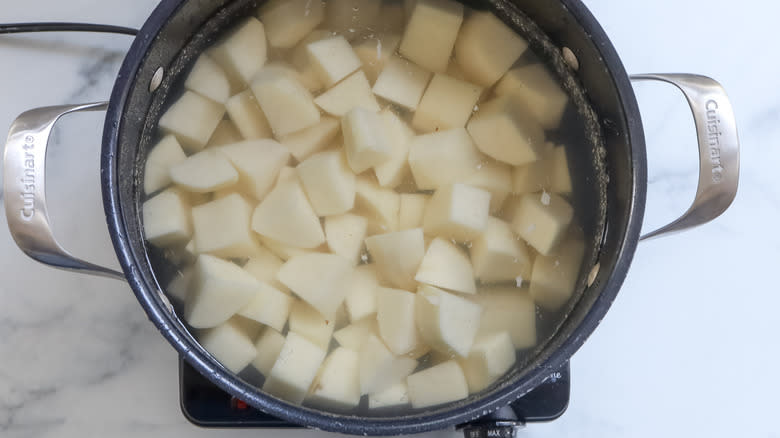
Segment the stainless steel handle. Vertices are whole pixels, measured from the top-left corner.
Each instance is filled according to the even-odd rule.
[[[120,272],[90,263],[73,256],[58,243],[52,232],[48,215],[45,186],[45,160],[50,135],[53,127],[62,116],[73,112],[106,110],[107,101],[87,104],[54,106],[34,109],[22,114],[12,123],[6,144],[4,158],[4,191],[5,208],[9,230],[20,249],[29,256],[37,261],[61,269],[118,279],[124,279],[124,275]]]
[[[739,174],[739,143],[735,118],[732,106],[724,89],[717,81],[705,76],[690,74],[640,74],[631,76],[631,80],[652,80],[665,82],[675,86],[685,95],[693,114],[697,135],[699,151],[699,180],[695,199],[687,211],[674,221],[639,238],[643,240],[677,232],[703,224],[720,216],[731,204],[737,194]]]

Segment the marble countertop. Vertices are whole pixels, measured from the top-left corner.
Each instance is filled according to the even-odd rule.
[[[652,2],[585,1],[610,35],[629,72],[694,72],[713,76],[727,88],[735,108],[742,145],[741,189],[733,206],[717,221],[688,232],[641,244],[623,289],[601,326],[572,360],[572,392],[569,410],[556,422],[529,426],[522,434],[529,437],[778,436],[776,395],[780,391],[779,290],[773,275],[780,259],[780,235],[776,232],[780,209],[780,184],[774,175],[780,159],[780,93],[776,81],[780,60],[774,50],[776,19],[780,6],[758,0],[659,0]],[[0,437],[110,437],[306,436],[325,435],[314,431],[216,431],[195,428],[179,413],[176,355],[149,322],[126,284],[64,273],[43,267],[22,255],[0,223]],[[0,132],[23,110],[39,106],[106,99],[130,39],[124,36],[49,34],[0,38]],[[49,157],[50,200],[56,231],[68,248],[97,262],[116,265],[102,213],[98,174],[102,114],[75,115],[59,128]],[[685,209],[695,193],[697,161],[692,119],[682,99],[670,88],[655,84],[636,85],[648,141],[650,180],[645,230],[668,222]],[[139,27],[156,3],[152,0],[32,0],[5,4],[0,10],[0,23],[44,20],[96,22]],[[452,431],[441,431],[429,436],[458,436]]]

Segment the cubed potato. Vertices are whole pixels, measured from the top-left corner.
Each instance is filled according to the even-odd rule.
[[[480,325],[482,310],[481,306],[471,301],[440,289],[427,285],[421,285],[417,288],[415,307],[415,317],[420,334],[423,340],[434,349],[444,352],[454,352],[461,357],[466,357],[469,353]]]
[[[289,59],[291,63],[295,68],[303,85],[312,92],[320,91],[324,86],[321,78],[311,62],[307,48],[308,44],[334,36],[333,32],[322,29],[316,29],[310,33],[304,38],[292,49]]]
[[[230,118],[234,123],[243,138],[251,140],[254,139],[271,138],[273,133],[267,119],[262,111],[252,90],[247,89],[229,98],[225,103],[226,110]]]
[[[477,337],[467,358],[460,361],[470,392],[475,393],[488,387],[511,369],[516,360],[515,350],[510,335],[506,332],[497,332]]]
[[[402,355],[414,350],[420,342],[415,324],[415,294],[405,290],[380,287],[376,289],[377,317],[381,337],[392,353]]]
[[[368,222],[366,218],[358,215],[347,213],[348,214],[336,215],[327,217],[324,221],[324,227],[327,243],[329,248],[333,253],[343,257],[353,265],[358,263],[363,245],[363,240],[366,236]]]
[[[530,245],[540,253],[544,255],[549,255],[563,237],[573,218],[573,209],[567,201],[558,195],[544,192],[523,195],[515,213],[512,223],[512,229]]]
[[[378,325],[376,318],[371,317],[362,319],[334,332],[332,337],[342,346],[356,351],[360,351],[363,345],[370,335],[380,336]]]
[[[371,32],[378,20],[381,6],[382,4],[381,0],[328,0],[326,3],[326,17],[324,27],[351,40],[367,33]]]
[[[520,282],[530,279],[532,260],[528,250],[524,243],[518,240],[513,233],[510,224],[497,218],[489,217],[485,229],[473,242],[470,253],[475,275],[483,283],[507,281],[516,281],[520,278]]]
[[[326,242],[314,248],[301,248],[282,243],[278,241],[261,235],[260,240],[261,244],[268,248],[272,253],[282,260],[286,261],[295,256],[313,253],[323,253],[328,252],[328,248]]]
[[[169,298],[173,298],[181,303],[185,303],[189,295],[190,287],[193,276],[193,268],[190,266],[176,273],[165,288],[165,291]]]
[[[237,27],[226,37],[209,51],[214,60],[222,67],[230,81],[233,89],[237,90],[246,86],[255,74],[261,70],[267,59],[266,27],[254,17],[250,17]]]
[[[266,377],[269,374],[281,351],[285,341],[285,336],[273,329],[267,326],[261,333],[254,344],[257,354],[250,364]]]
[[[234,185],[239,179],[239,174],[226,156],[215,149],[208,149],[192,155],[170,168],[170,175],[173,182],[191,192],[203,193],[215,191]]]
[[[225,103],[229,97],[233,94],[231,85],[226,74],[216,61],[211,58],[208,54],[204,53],[199,56],[188,74],[184,84],[186,89],[197,93],[203,96],[220,103]]]
[[[342,131],[347,160],[351,169],[357,174],[389,160],[392,155],[392,149],[387,137],[383,119],[378,113],[358,107],[349,111],[341,121]]]
[[[488,191],[465,184],[458,183],[438,188],[428,203],[423,220],[425,233],[462,242],[470,241],[478,237],[485,229],[489,213],[490,199],[491,195]]]
[[[243,308],[238,313],[239,315],[266,325],[278,331],[282,331],[287,321],[293,301],[292,297],[264,282],[260,282],[260,287],[256,290],[254,298]]]
[[[541,158],[542,146],[544,142],[544,132],[535,120],[527,115],[527,109],[520,103],[509,97],[503,96],[482,104],[469,122],[467,128],[478,148],[484,153],[500,161],[513,165],[521,165],[533,162]]]
[[[306,400],[314,405],[340,409],[348,409],[356,406],[360,403],[359,356],[357,352],[343,347],[339,347],[329,354],[323,363],[312,385],[311,391]]]
[[[238,130],[238,129],[232,121],[227,119],[223,119],[218,124],[211,136],[206,146],[207,147],[212,147],[225,145],[242,141],[244,138]]]
[[[431,197],[430,195],[422,194],[412,194],[402,193],[400,196],[399,221],[399,229],[404,230],[422,227],[424,215],[427,203]]]
[[[278,277],[281,282],[325,316],[332,319],[346,297],[347,291],[345,284],[347,280],[347,276],[352,270],[351,264],[343,258],[333,254],[312,253],[293,257],[279,269]]]
[[[266,25],[266,32],[269,45],[275,48],[286,49],[294,46],[321,23],[324,18],[324,4],[318,0],[272,0],[263,4],[259,9],[259,17]]]
[[[358,107],[375,112],[381,110],[371,90],[371,86],[361,69],[354,73],[330,89],[316,97],[314,101],[322,110],[330,114],[341,118],[354,108]]]
[[[473,269],[467,255],[459,248],[449,241],[442,238],[435,238],[430,244],[421,262],[414,279],[419,282],[463,293],[476,293]]]
[[[417,366],[417,360],[407,357],[395,356],[376,335],[371,334],[365,341],[359,353],[359,369],[361,394],[371,394],[383,391],[393,385],[403,381]]]
[[[307,44],[307,50],[311,64],[325,86],[329,88],[361,67],[361,62],[346,39],[342,36],[335,36]]]
[[[348,293],[345,299],[345,306],[351,321],[358,321],[366,318],[376,313],[376,302],[375,291],[379,284],[375,264],[364,264],[356,267],[351,273],[347,282]]]
[[[515,349],[526,349],[535,346],[537,342],[536,317],[536,308],[533,301],[528,292],[528,288],[518,288],[511,286],[490,286],[481,288],[477,294],[469,297],[483,308],[483,316],[481,320],[478,335],[482,335],[503,332],[508,332]]]
[[[442,74],[437,73],[433,77],[421,99],[412,121],[413,127],[425,133],[464,127],[471,116],[477,102],[483,90],[480,86]]]
[[[400,41],[400,36],[395,33],[387,33],[362,40],[354,46],[354,51],[360,59],[362,63],[362,69],[370,83],[374,84],[387,61],[396,50]]]
[[[226,368],[233,373],[238,373],[253,361],[252,360],[257,356],[257,351],[251,338],[234,320],[230,320],[212,328],[207,330],[202,333],[199,338],[199,343],[215,358]]]
[[[533,64],[517,67],[507,72],[497,84],[495,90],[496,94],[500,96],[511,96],[524,102],[530,113],[541,125],[545,129],[549,130],[558,128],[569,100],[568,96],[561,86],[560,81],[542,64]]]
[[[398,217],[400,205],[400,197],[394,190],[386,188],[380,187],[377,183],[366,177],[358,177],[356,181],[356,192],[355,213],[365,215],[369,221],[368,226],[368,234],[370,235],[398,231]]]
[[[282,136],[298,131],[317,124],[320,120],[320,114],[308,90],[298,82],[283,73],[276,70],[261,70],[252,81],[251,88],[275,135]]]
[[[551,155],[549,158],[550,163],[551,183],[550,190],[555,193],[564,194],[568,194],[572,192],[572,186],[571,175],[568,163],[567,154],[564,146],[556,146],[552,151]]]
[[[288,163],[290,155],[288,150],[276,141],[267,139],[249,140],[220,147],[219,151],[226,155],[240,176],[236,188],[258,200],[262,200],[274,185],[280,171]]]
[[[250,223],[253,207],[243,196],[234,193],[225,197],[192,208],[192,217],[195,245],[199,253],[205,253],[226,258],[238,258],[251,256],[257,252],[259,245],[250,227]]]
[[[422,408],[441,404],[467,398],[469,389],[463,371],[456,361],[453,360],[436,365],[413,374],[407,377],[408,395],[413,408]]]
[[[171,167],[183,161],[187,158],[181,147],[176,139],[174,135],[166,135],[150,150],[145,161],[144,180],[144,191],[147,195],[166,187],[171,184],[170,171]]]
[[[310,127],[285,136],[281,137],[280,141],[290,152],[296,160],[303,161],[311,155],[326,148],[338,135],[340,131],[341,125],[339,120],[333,117],[323,116],[318,123]]]
[[[291,246],[299,248],[314,248],[324,243],[325,239],[321,224],[297,178],[277,183],[276,187],[268,194],[256,208],[252,217],[252,229],[261,235]]]
[[[409,404],[408,388],[405,382],[401,382],[391,386],[384,390],[373,394],[369,394],[368,401],[370,409],[375,409],[405,405]]]
[[[374,94],[398,105],[413,111],[417,109],[420,100],[431,77],[430,72],[409,61],[397,56],[393,56],[387,60],[372,89]]]
[[[195,328],[207,328],[214,327],[226,321],[252,300],[259,286],[259,282],[235,264],[210,255],[201,254],[195,262],[192,282],[188,299],[185,305],[184,315],[187,322]]]
[[[186,152],[193,153],[203,149],[225,113],[225,106],[191,91],[186,91],[183,95],[171,105],[161,117],[158,124],[159,128],[165,133],[175,135],[177,139]]]
[[[281,259],[264,246],[258,246],[255,252],[247,261],[242,268],[261,282],[265,282],[282,292],[289,293],[289,289],[280,282],[277,278],[277,274],[283,263]]]
[[[463,4],[450,0],[417,0],[400,44],[399,51],[403,56],[413,61],[427,70],[440,73],[446,70],[463,18]]]
[[[335,320],[324,316],[312,306],[301,300],[298,300],[293,302],[289,316],[289,324],[290,332],[296,332],[323,349],[327,350],[335,328]]]
[[[512,177],[513,193],[520,194],[539,192],[545,190],[549,192],[552,184],[551,158],[554,147],[552,143],[546,142],[540,149],[539,159],[533,162],[523,165],[514,167],[512,171]]]
[[[562,243],[554,252],[548,256],[539,255],[534,262],[529,290],[531,296],[537,304],[551,311],[555,311],[563,306],[574,293],[579,275],[585,248],[583,240],[579,238],[570,238]]]
[[[486,87],[491,86],[500,79],[526,50],[529,43],[508,26],[491,12],[475,12],[464,20],[454,49],[457,62],[469,80]]]
[[[382,279],[388,283],[399,288],[412,290],[416,287],[415,276],[420,266],[421,261],[425,253],[425,245],[422,228],[416,228],[408,230],[375,235],[365,239],[366,246]]]
[[[266,392],[295,404],[300,404],[305,397],[326,355],[326,351],[295,332],[289,332],[278,357],[266,379],[262,389]]]
[[[401,184],[408,176],[410,173],[408,162],[408,156],[410,141],[414,136],[414,131],[390,109],[386,109],[379,113],[383,123],[386,136],[391,149],[391,154],[388,160],[380,164],[374,166],[374,172],[380,185],[384,187],[394,188]]]
[[[163,247],[184,244],[188,241],[192,234],[192,227],[190,221],[190,207],[180,192],[170,188],[145,201],[142,206],[144,237],[152,244],[159,247]]]
[[[490,210],[491,214],[498,212],[501,208],[507,196],[512,190],[512,172],[510,167],[503,163],[492,161],[488,161],[480,166],[476,172],[460,180],[469,185],[483,189],[491,193],[490,204]]]
[[[326,216],[342,214],[353,208],[355,199],[355,176],[350,169],[341,151],[337,150],[332,150],[315,153],[297,166],[298,175],[314,211],[319,216]]]
[[[455,129],[417,136],[410,140],[408,160],[417,188],[421,190],[434,190],[446,185],[453,183],[477,170],[483,159],[464,127]]]

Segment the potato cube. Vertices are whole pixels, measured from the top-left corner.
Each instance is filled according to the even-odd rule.
[[[234,320],[230,320],[213,328],[209,329],[202,333],[199,339],[199,343],[215,358],[226,368],[233,373],[238,373],[248,365],[257,355],[257,351],[251,338]]]
[[[415,277],[425,252],[425,246],[422,228],[416,228],[408,230],[375,235],[365,239],[366,246],[375,264],[380,277],[390,284],[403,289],[412,289],[416,287]]]
[[[326,406],[330,408],[343,409],[353,408],[360,403],[359,358],[358,353],[350,349],[339,347],[326,358],[313,383],[311,391],[307,398],[312,404]]]
[[[357,107],[372,111],[379,111],[380,108],[371,90],[371,86],[361,69],[354,73],[330,89],[316,97],[314,101],[321,109],[330,114],[339,117],[346,115],[351,110]]]
[[[314,248],[301,248],[285,244],[278,241],[261,235],[260,240],[261,244],[265,246],[270,251],[280,259],[286,261],[295,256],[313,253],[323,253],[328,252],[327,244],[324,243]]]
[[[219,151],[226,155],[238,172],[239,178],[237,189],[242,191],[258,200],[262,200],[274,185],[280,171],[289,160],[290,155],[287,149],[276,141],[267,139],[251,140],[220,147]]]
[[[322,2],[318,0],[272,0],[263,4],[259,10],[259,16],[261,21],[266,24],[266,32],[269,44],[275,48],[287,49],[294,46],[322,22],[324,18],[324,7]]]
[[[333,253],[342,256],[353,265],[357,265],[363,245],[363,240],[366,235],[368,220],[364,217],[347,213],[348,214],[337,215],[326,217],[324,223],[324,229],[328,246]]]
[[[376,291],[377,311],[377,318],[381,337],[392,353],[399,355],[405,354],[415,349],[420,342],[415,324],[415,294],[404,290],[379,287]]]
[[[314,211],[319,216],[327,216],[341,214],[353,209],[355,197],[355,176],[349,168],[341,151],[332,150],[317,153],[311,156],[297,166],[298,175]]]
[[[534,262],[529,290],[531,296],[536,303],[548,310],[555,311],[565,304],[574,293],[584,254],[584,242],[578,238],[565,240],[554,253],[548,256],[539,255]]]
[[[376,302],[375,291],[379,284],[376,269],[374,264],[364,264],[356,267],[350,275],[347,281],[347,286],[348,291],[345,300],[345,304],[350,320],[354,322],[364,319],[376,313]]]
[[[333,254],[312,253],[293,257],[280,268],[278,275],[279,280],[304,300],[310,304],[326,317],[333,318],[346,296],[347,290],[344,286],[348,275],[352,269],[351,264],[343,258]]]
[[[318,123],[310,127],[285,136],[281,137],[280,141],[290,152],[296,160],[303,161],[314,153],[324,149],[336,138],[340,131],[341,125],[339,120],[333,117],[323,116]]]
[[[265,282],[282,292],[289,293],[289,289],[280,282],[277,278],[278,271],[283,264],[282,260],[267,248],[262,246],[258,246],[253,254],[244,265],[243,269],[261,282]]]
[[[420,371],[407,377],[408,395],[413,408],[421,408],[450,402],[466,398],[469,390],[463,371],[456,361],[451,360]]]
[[[256,356],[250,364],[266,377],[269,374],[281,351],[285,341],[285,337],[280,333],[269,327],[264,329],[257,339],[254,344],[257,352]]]
[[[431,73],[411,62],[396,56],[392,56],[387,61],[384,67],[376,80],[372,90],[374,94],[396,104],[413,111],[417,109],[420,100],[431,77]]]
[[[403,381],[417,366],[417,361],[411,358],[395,356],[376,335],[370,334],[364,343],[359,353],[359,369],[361,394],[373,394],[384,390],[395,384]]]
[[[188,74],[184,84],[186,89],[197,93],[203,96],[220,103],[225,103],[232,94],[232,87],[224,70],[220,67],[218,63],[205,53],[199,55],[193,66]]]
[[[211,55],[224,70],[231,82],[234,89],[243,88],[264,65],[267,59],[266,27],[256,18],[250,17],[237,27],[225,38],[209,51]]]
[[[555,147],[550,143],[546,143],[541,149],[540,158],[536,161],[523,165],[514,167],[512,173],[512,179],[513,193],[519,194],[532,193],[543,191],[550,191],[553,177],[551,165],[552,152]]]
[[[379,114],[382,119],[387,139],[391,149],[391,154],[388,160],[373,167],[378,181],[381,186],[393,188],[401,184],[405,178],[409,175],[408,154],[410,141],[414,136],[414,131],[390,109],[385,109]]]
[[[144,192],[148,195],[171,184],[170,171],[170,167],[183,161],[187,158],[181,147],[176,139],[174,135],[166,135],[149,151],[145,162],[144,179]]]
[[[239,174],[225,155],[214,149],[207,149],[191,156],[176,165],[171,166],[170,171],[171,181],[192,192],[202,193],[215,191],[235,184],[239,179]]]
[[[180,192],[176,190],[169,189],[145,201],[142,206],[144,235],[147,240],[155,246],[162,247],[186,243],[192,234],[192,227],[190,223],[190,207]]]
[[[277,289],[265,282],[261,282],[260,286],[257,290],[253,299],[243,308],[238,313],[239,315],[266,325],[278,331],[282,331],[287,321],[289,315],[293,300],[291,296]]]
[[[495,213],[500,210],[507,196],[512,190],[512,177],[511,168],[503,163],[490,161],[483,164],[473,173],[461,180],[466,184],[486,190],[491,193],[490,206],[490,213]]]
[[[528,47],[528,42],[519,35],[491,12],[475,12],[465,19],[454,48],[456,60],[466,76],[473,82],[486,87],[491,86],[503,76]]]
[[[421,262],[415,277],[416,281],[459,292],[472,294],[476,293],[476,288],[472,266],[467,255],[459,248],[448,240],[436,237],[430,244]]]
[[[400,54],[413,61],[427,70],[440,73],[446,70],[463,18],[463,4],[450,0],[417,0],[406,28],[399,49]]]
[[[464,184],[457,183],[439,188],[434,194],[427,206],[423,220],[425,233],[452,239],[461,242],[470,241],[479,236],[485,229],[489,214],[490,192]]]
[[[410,140],[408,160],[417,188],[421,190],[434,190],[446,185],[453,183],[477,170],[483,159],[464,127],[455,129],[417,136]]]
[[[210,255],[201,254],[195,262],[190,295],[185,305],[184,314],[186,321],[195,328],[207,328],[214,327],[226,321],[252,300],[259,286],[259,282],[235,264]]]
[[[351,40],[366,33],[375,27],[382,3],[381,0],[328,0],[326,3],[326,18],[324,27]]]
[[[391,158],[392,150],[385,131],[384,121],[378,113],[358,107],[349,111],[342,120],[342,133],[344,137],[344,146],[349,165],[356,174],[387,161]]]
[[[519,276],[521,282],[530,279],[532,261],[526,246],[516,238],[512,231],[510,224],[494,217],[489,217],[484,232],[474,240],[470,253],[475,275],[483,283],[507,281],[517,281]]]
[[[544,255],[549,255],[561,239],[566,231],[573,218],[573,209],[567,201],[558,195],[544,192],[523,195],[512,222],[512,229],[538,252]]]
[[[225,112],[224,106],[220,104],[191,91],[185,91],[185,93],[169,107],[159,120],[159,128],[165,133],[175,135],[187,153],[193,153],[203,149]]]
[[[375,182],[368,178],[364,177],[358,177],[356,181],[356,196],[355,205],[357,214],[363,214],[369,220],[368,229],[369,235],[398,231],[398,216],[400,205],[400,197],[394,190],[377,186]]]
[[[238,129],[232,121],[227,119],[223,119],[218,124],[208,142],[206,146],[207,147],[221,146],[242,141],[244,138],[241,134]]]
[[[550,163],[551,183],[550,190],[555,193],[564,194],[572,193],[572,187],[571,174],[569,168],[566,150],[564,146],[558,146],[553,149],[550,158],[549,156]]]
[[[511,286],[492,286],[480,288],[479,292],[470,298],[484,309],[478,334],[482,335],[501,332],[508,332],[515,349],[526,349],[535,346],[537,342],[536,317],[536,308],[527,288],[518,288]]]
[[[384,390],[373,394],[369,394],[368,401],[370,409],[376,409],[404,405],[409,404],[408,388],[405,382],[401,382],[391,386]]]
[[[421,285],[417,288],[415,307],[415,317],[420,334],[423,340],[433,348],[446,353],[453,352],[465,358],[469,353],[480,325],[482,307],[469,300],[428,285]]]
[[[497,380],[511,369],[516,360],[515,350],[511,338],[507,332],[497,332],[477,337],[467,358],[459,362],[466,377],[470,393],[475,393],[484,389]]]
[[[270,126],[252,91],[248,89],[242,92],[230,97],[225,103],[226,110],[230,118],[234,123],[243,138],[248,139],[252,139],[271,138],[273,134]]]
[[[326,350],[314,344],[295,332],[289,332],[278,357],[266,379],[262,389],[266,392],[296,404],[300,404],[306,395],[326,354]]]
[[[182,303],[186,302],[188,297],[192,278],[193,278],[193,269],[192,266],[185,268],[175,274],[173,278],[168,284],[165,289],[167,296],[176,300]]]
[[[364,318],[345,327],[334,332],[333,337],[341,346],[351,349],[359,352],[363,345],[370,335],[380,336],[377,320],[374,318]]]
[[[374,83],[388,60],[396,50],[400,41],[400,35],[393,33],[389,33],[365,39],[354,46],[354,51],[362,63],[362,69],[370,83]]]
[[[300,334],[313,343],[327,351],[335,326],[335,321],[324,316],[313,307],[305,302],[299,300],[293,302],[289,316],[289,323],[290,331]]]
[[[307,45],[307,49],[312,66],[326,87],[330,87],[346,77],[361,67],[361,62],[346,39],[342,36],[336,36],[329,38],[320,40]]]
[[[413,127],[426,133],[464,127],[469,119],[483,90],[481,87],[446,75],[437,73],[433,77],[421,99],[412,121]]]
[[[427,202],[430,200],[431,196],[424,194],[410,194],[404,193],[400,195],[399,222],[399,229],[404,230],[422,227],[423,223],[423,219]]]
[[[279,182],[275,188],[268,194],[256,208],[252,217],[252,229],[261,235],[291,246],[299,248],[314,248],[325,242],[325,237],[319,219],[315,213],[299,181],[295,178],[288,181]]]
[[[544,141],[544,132],[535,120],[527,115],[527,109],[518,102],[509,97],[499,97],[480,105],[479,110],[469,122],[467,128],[478,148],[484,153],[500,161],[513,165],[521,165],[533,162],[539,159]]]
[[[308,44],[332,37],[333,33],[323,29],[319,29],[311,32],[296,45],[290,53],[289,60],[297,72],[300,82],[308,89],[312,92],[320,91],[324,86],[323,82],[311,61],[307,48]]]
[[[261,70],[254,78],[251,85],[252,90],[275,135],[283,136],[317,124],[320,120],[320,114],[314,103],[310,92],[298,82],[286,75],[276,70]]]
[[[250,227],[250,220],[252,213],[252,206],[247,200],[236,192],[223,198],[197,206],[192,209],[192,217],[195,245],[199,253],[206,253],[225,258],[238,258],[251,256],[257,252],[259,246]]]
[[[539,122],[544,129],[556,129],[560,124],[569,100],[568,96],[561,86],[560,81],[542,64],[532,64],[515,68],[506,73],[496,86],[495,91],[498,96],[511,96],[524,102],[531,116]]]

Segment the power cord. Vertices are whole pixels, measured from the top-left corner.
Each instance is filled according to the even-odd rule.
[[[30,23],[0,23],[0,34],[28,33],[35,32],[95,32],[121,34],[134,36],[138,33],[137,29],[119,26],[84,23],[58,22],[32,22]]]

